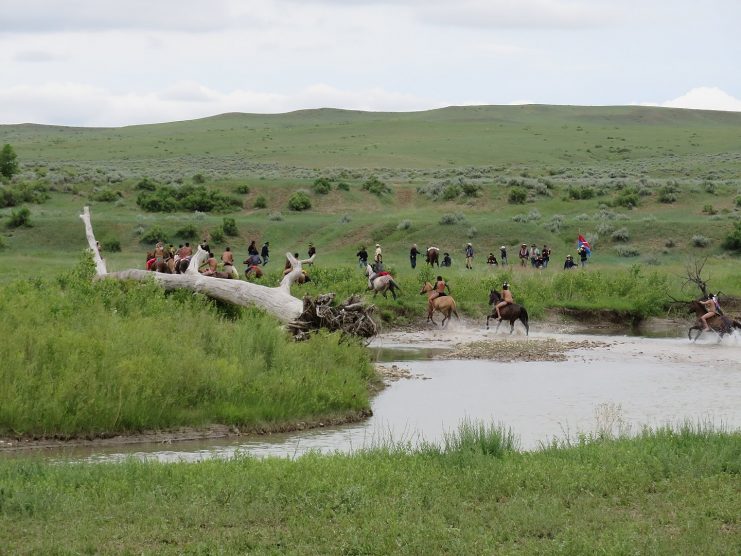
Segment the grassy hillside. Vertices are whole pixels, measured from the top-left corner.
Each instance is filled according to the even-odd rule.
[[[228,243],[242,260],[249,240],[270,241],[274,265],[282,265],[282,254],[289,250],[304,253],[310,240],[318,246],[321,265],[352,264],[358,247],[382,242],[387,262],[398,269],[408,268],[407,255],[411,243],[434,244],[451,253],[459,269],[466,241],[474,243],[481,273],[486,253],[507,245],[513,260],[520,242],[550,245],[555,266],[560,267],[566,254],[574,252],[576,235],[582,232],[594,245],[593,267],[606,269],[637,264],[664,269],[679,284],[685,263],[692,257],[711,257],[706,268],[722,281],[711,285],[741,295],[736,271],[739,257],[721,246],[741,217],[741,114],[641,107],[461,106],[417,113],[370,113],[323,109],[275,115],[228,114],[194,121],[110,129],[69,128],[33,125],[0,126],[0,144],[12,143],[23,169],[6,188],[38,187],[50,197],[42,204],[28,203],[31,227],[7,228],[15,207],[0,209],[4,249],[0,250],[0,278],[23,277],[39,263],[49,273],[72,265],[85,244],[78,214],[84,204],[91,204],[96,233],[103,243],[119,242],[123,251],[105,253],[112,269],[141,264],[149,243],[140,240],[156,226],[169,242],[183,243],[176,231],[192,225],[199,237],[216,232],[225,217],[234,218],[240,235],[212,243],[220,252]],[[241,200],[244,208],[225,214],[186,211],[166,213],[144,212],[137,203],[137,184],[146,177],[158,185],[180,188],[195,183]],[[287,202],[297,189],[305,189],[313,207],[303,212],[290,211]],[[389,189],[376,195],[363,188],[374,177]],[[313,183],[322,176],[330,180],[330,193],[315,193]]]

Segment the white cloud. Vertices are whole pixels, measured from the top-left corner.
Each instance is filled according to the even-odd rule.
[[[180,82],[162,91],[117,94],[101,88],[79,83],[48,83],[39,87],[19,86],[0,89],[0,120],[4,123],[35,123],[103,127],[183,120],[205,117],[228,112],[281,113],[300,109],[330,107],[369,111],[411,111],[442,107],[451,104],[432,99],[376,88],[352,91],[339,89],[325,84],[316,84],[290,94],[242,90],[236,90],[225,93],[214,90],[194,82]]]
[[[703,86],[694,88],[679,97],[675,99],[659,103],[644,102],[638,104],[649,106],[657,106],[677,108],[728,111],[741,111],[741,99],[736,98],[717,87],[707,87]]]

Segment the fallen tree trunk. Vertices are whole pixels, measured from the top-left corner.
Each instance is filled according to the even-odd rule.
[[[85,207],[80,216],[85,225],[86,236],[95,261],[97,278],[144,281],[154,279],[167,290],[186,289],[203,294],[215,299],[240,306],[256,306],[261,307],[284,323],[300,340],[316,328],[328,328],[368,337],[377,334],[377,327],[370,316],[374,307],[362,308],[359,297],[353,296],[339,307],[330,307],[335,294],[326,294],[313,300],[307,296],[302,300],[291,295],[290,287],[302,274],[302,264],[313,264],[315,256],[304,260],[297,259],[290,253],[285,254],[293,267],[283,278],[278,287],[268,287],[245,281],[204,276],[197,270],[209,255],[200,245],[192,258],[187,270],[182,274],[169,274],[136,269],[132,269],[116,272],[108,272],[93,232],[89,208]]]

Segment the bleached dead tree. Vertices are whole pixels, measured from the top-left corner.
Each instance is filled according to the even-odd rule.
[[[320,328],[342,331],[367,338],[377,334],[378,328],[371,316],[375,306],[365,306],[359,296],[352,296],[337,306],[333,306],[334,294],[325,294],[313,299],[307,296],[302,300],[291,295],[290,286],[302,276],[302,264],[313,264],[315,256],[302,260],[297,259],[290,253],[285,253],[292,269],[283,278],[278,287],[268,287],[244,281],[202,275],[198,270],[209,254],[199,245],[197,252],[193,255],[186,271],[182,274],[170,274],[133,269],[116,272],[108,272],[93,232],[89,208],[85,207],[80,216],[84,223],[88,244],[93,254],[98,279],[111,279],[144,281],[154,279],[167,290],[185,289],[204,294],[215,299],[240,306],[259,306],[285,323],[298,339],[306,338],[311,331]]]

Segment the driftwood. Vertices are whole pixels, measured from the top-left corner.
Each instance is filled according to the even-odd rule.
[[[291,265],[291,271],[286,274],[277,287],[268,287],[241,280],[217,278],[200,274],[198,270],[209,254],[200,246],[192,258],[187,270],[182,274],[170,274],[133,269],[109,273],[99,252],[98,245],[93,232],[89,208],[85,207],[80,217],[84,223],[88,244],[93,254],[98,279],[111,279],[144,281],[154,279],[167,290],[186,289],[203,294],[215,299],[240,306],[256,306],[261,307],[287,325],[290,330],[300,337],[317,328],[326,328],[330,330],[342,330],[348,333],[368,338],[377,333],[377,327],[371,317],[375,306],[363,307],[359,296],[353,296],[343,305],[331,307],[334,293],[322,295],[313,300],[307,297],[302,300],[290,294],[290,286],[302,276],[302,264],[314,264],[315,255],[305,260],[296,259],[290,252],[285,254]]]
[[[372,337],[378,333],[378,328],[371,316],[376,306],[364,306],[359,295],[354,295],[336,306],[332,306],[335,296],[334,292],[314,297],[304,296],[302,313],[298,318],[288,323],[288,328],[293,332],[296,339],[306,339],[312,330],[323,328],[333,331],[340,330],[347,333],[366,338]]]

